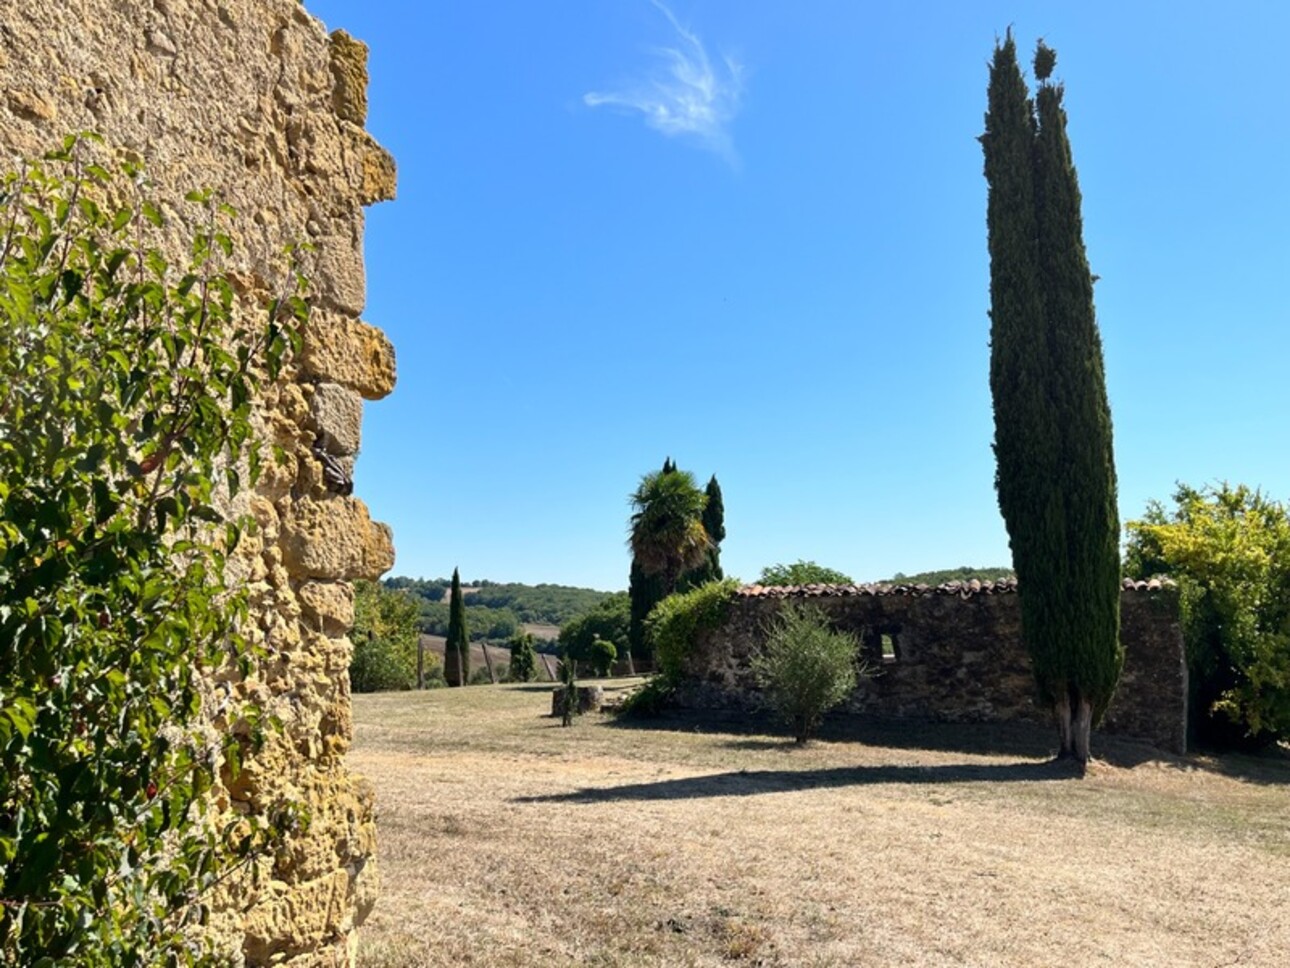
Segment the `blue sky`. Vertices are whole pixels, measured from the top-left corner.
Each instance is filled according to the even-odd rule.
[[[1168,499],[1176,483],[1242,482],[1290,497],[1290,186],[1290,89],[1283,72],[1290,3],[1257,2],[1011,3],[862,3],[855,0],[611,0],[414,2],[307,0],[311,13],[371,44],[370,130],[398,159],[400,197],[367,213],[368,320],[388,331],[398,351],[399,385],[391,397],[367,407],[356,491],[396,530],[397,574],[561,583],[613,589],[626,587],[628,493],[669,455],[703,482],[715,472],[726,496],[725,571],[751,581],[765,564],[811,558],[862,580],[962,564],[1008,564],[1010,556],[993,489],[992,420],[988,381],[988,264],[980,134],[992,43],[1011,24],[1026,58],[1041,35],[1057,51],[1084,211],[1113,415],[1122,518],[1139,517],[1149,498]]]

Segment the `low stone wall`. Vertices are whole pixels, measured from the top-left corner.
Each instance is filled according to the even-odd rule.
[[[1050,712],[1037,703],[1030,661],[1022,641],[1019,603],[1014,579],[997,582],[952,583],[935,588],[923,586],[808,586],[801,588],[741,588],[722,627],[700,637],[685,660],[681,703],[696,707],[759,707],[762,701],[750,671],[749,659],[762,640],[765,627],[787,600],[807,600],[821,608],[838,628],[858,634],[863,659],[876,674],[862,679],[844,707],[848,712],[881,718],[960,722],[1051,721]],[[1173,753],[1186,751],[1187,676],[1176,589],[1158,582],[1126,583],[1122,596],[1122,640],[1127,655],[1120,685],[1101,726],[1103,731],[1147,741]]]

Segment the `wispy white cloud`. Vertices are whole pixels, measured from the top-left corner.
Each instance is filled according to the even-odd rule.
[[[737,161],[728,127],[737,112],[742,91],[742,68],[731,57],[722,57],[715,67],[699,37],[692,31],[682,26],[670,9],[658,0],[650,1],[668,20],[676,36],[676,45],[650,49],[659,62],[641,78],[619,90],[584,94],[583,102],[590,107],[606,106],[640,112],[649,126],[669,137],[689,137],[733,163]]]

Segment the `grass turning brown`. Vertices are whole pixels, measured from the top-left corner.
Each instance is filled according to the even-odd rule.
[[[664,720],[656,728],[624,727],[596,714],[565,730],[549,716],[551,687],[510,685],[355,697],[356,739],[350,763],[376,785],[383,889],[380,904],[360,933],[360,964],[369,968],[402,966],[1041,965],[1281,966],[1290,948],[1290,765],[1283,759],[1172,757],[1136,745],[1100,739],[1088,776],[1080,780],[1050,763],[1047,732],[1015,727],[837,726],[804,749],[756,724],[717,717]]]

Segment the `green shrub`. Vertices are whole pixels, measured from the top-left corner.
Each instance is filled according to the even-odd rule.
[[[615,712],[618,717],[627,719],[656,717],[672,704],[676,687],[661,674],[650,677],[641,687],[631,692]]]
[[[446,688],[447,684],[442,661],[437,657],[427,652],[424,687],[427,689]]]
[[[1290,737],[1290,509],[1245,486],[1222,485],[1199,490],[1180,484],[1174,498],[1173,512],[1152,501],[1143,520],[1130,522],[1125,571],[1137,579],[1165,573],[1178,581],[1188,657],[1193,738],[1204,743],[1233,746],[1259,746]]]
[[[616,593],[602,600],[590,611],[568,620],[560,629],[559,638],[560,647],[578,661],[589,661],[591,644],[598,638],[613,643],[619,654],[624,655],[628,649],[630,625],[630,602],[627,593]]]
[[[416,668],[419,633],[418,603],[411,594],[368,581],[356,581],[354,585],[354,623],[350,636],[354,646],[350,667],[351,688],[355,692],[406,690],[416,687]],[[434,666],[439,664],[438,657],[427,653],[425,657],[427,680],[435,674]]]
[[[597,639],[592,642],[588,659],[596,676],[601,677],[606,677],[612,672],[612,668],[617,658],[617,650],[613,643],[601,639]]]
[[[713,582],[690,591],[669,596],[653,608],[646,622],[646,636],[651,644],[659,672],[674,683],[681,679],[684,659],[700,633],[720,627],[728,614],[728,608],[738,587],[738,581],[730,579],[719,582]]]
[[[469,676],[468,684],[473,685],[492,684],[493,679],[487,666],[481,666],[472,670]]]
[[[405,644],[386,639],[369,638],[362,636],[354,641],[350,668],[351,690],[356,693],[407,690],[414,688],[416,684],[415,655],[410,655]]]
[[[203,684],[216,672],[232,684],[249,673],[257,657],[236,630],[247,620],[247,587],[225,579],[225,562],[252,521],[226,516],[230,498],[259,478],[262,456],[253,436],[251,400],[263,375],[275,380],[307,310],[298,294],[276,301],[263,316],[240,314],[222,264],[233,248],[224,224],[235,213],[206,192],[190,193],[191,262],[173,267],[152,242],[162,237],[164,218],[144,194],[143,171],[129,164],[116,174],[92,162],[95,138],[70,138],[44,162],[0,177],[0,964],[79,966],[193,964],[205,956],[186,939],[187,926],[205,921],[212,888],[244,860],[270,847],[300,814],[292,804],[264,804],[273,827],[252,816],[249,827],[202,816],[220,767],[232,776],[264,739],[257,710],[235,700],[224,712],[203,713]],[[201,727],[205,715],[250,724],[249,735],[208,738]]]
[[[792,726],[796,742],[803,743],[813,735],[824,713],[844,701],[856,686],[859,643],[854,635],[833,629],[824,613],[817,607],[799,603],[788,603],[765,630],[765,640],[752,661],[752,671],[772,707]]]
[[[532,681],[536,675],[536,656],[534,648],[534,638],[531,633],[520,632],[511,638],[509,645],[510,651],[509,677],[511,681],[520,682]]]

